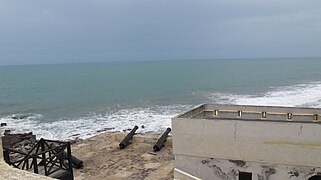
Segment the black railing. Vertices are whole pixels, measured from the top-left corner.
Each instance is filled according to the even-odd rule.
[[[21,152],[17,150],[5,147],[4,148],[4,158],[5,162],[12,166],[23,170],[32,171],[35,173],[59,179],[69,180],[73,180],[72,160],[70,142],[53,141],[53,140],[40,139],[28,152]]]

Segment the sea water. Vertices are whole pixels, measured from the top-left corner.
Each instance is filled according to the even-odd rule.
[[[0,66],[0,122],[8,123],[6,129],[10,129],[14,132],[27,132],[31,131],[39,137],[54,139],[71,139],[76,137],[85,138],[93,136],[106,129],[117,131],[131,128],[135,125],[142,126],[138,131],[144,133],[158,133],[171,126],[171,118],[177,114],[183,112],[192,107],[202,103],[225,104],[264,105],[311,107],[321,108],[321,58],[267,58],[263,59],[235,59],[191,60],[143,61],[76,64],[35,65]]]

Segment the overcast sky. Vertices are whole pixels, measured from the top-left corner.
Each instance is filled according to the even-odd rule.
[[[227,58],[284,57],[312,57],[321,56],[321,0],[315,0],[0,0],[0,64],[19,64],[89,62],[132,60],[193,59]]]

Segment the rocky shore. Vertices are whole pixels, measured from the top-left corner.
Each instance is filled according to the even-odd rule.
[[[160,135],[154,134],[135,134],[129,145],[124,149],[120,149],[119,144],[123,138],[127,135],[127,132],[104,132],[104,133],[85,140],[78,139],[72,142],[72,155],[83,161],[83,167],[80,169],[74,168],[74,180],[84,180],[111,179],[115,180],[130,179],[158,179],[162,180],[173,179],[173,167],[172,140],[169,136],[162,149],[158,152],[154,152],[153,147]],[[3,145],[26,153],[36,144],[36,137],[31,133],[27,133],[23,134],[8,134],[3,137]],[[17,160],[22,157],[10,157]]]
[[[76,180],[90,179],[94,180],[101,179],[111,179],[115,180],[130,179],[151,179],[153,180],[158,179],[162,180],[173,179],[173,166],[172,142],[171,137],[168,137],[164,147],[159,151],[155,153],[153,150],[153,146],[156,142],[160,135],[142,134],[136,134],[133,138],[130,145],[124,149],[120,150],[119,146],[119,142],[125,137],[126,133],[122,132],[106,132],[91,138],[77,142],[72,145],[72,154],[83,161],[84,165],[83,169],[74,169],[74,176]]]

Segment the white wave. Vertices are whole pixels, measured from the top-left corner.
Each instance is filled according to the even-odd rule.
[[[232,94],[216,93],[212,93],[209,95],[209,99],[218,103],[228,104],[249,105],[258,105],[275,106],[306,107],[321,108],[321,82],[311,82],[313,83],[308,83],[295,85],[291,86],[280,87],[262,94],[256,95],[240,95]]]
[[[43,116],[40,114],[27,114],[29,115],[23,114],[25,115],[19,114],[13,114],[13,115],[0,118],[0,123],[7,123],[8,126],[5,127],[5,129],[13,130],[13,131],[18,133],[23,132],[25,132],[29,130],[29,127],[36,126],[37,124],[37,119],[41,118]],[[18,117],[20,116],[24,116],[23,118],[13,119],[13,117]]]
[[[0,119],[0,123],[5,122],[9,125],[5,129],[11,129],[13,133],[22,133],[31,131],[39,138],[43,138],[64,140],[73,139],[77,137],[84,139],[91,137],[100,133],[99,131],[109,128],[113,128],[112,131],[122,131],[126,129],[132,128],[136,125],[140,126],[137,132],[144,133],[159,133],[168,127],[171,127],[171,118],[177,114],[189,108],[191,106],[179,105],[171,106],[158,106],[151,108],[140,108],[124,109],[102,115],[103,114],[93,114],[83,117],[73,119],[63,118],[54,122],[40,122],[36,119],[42,116],[40,115],[35,115],[31,116],[26,119],[13,119],[11,117],[4,117]],[[141,128],[143,124],[145,128]]]
[[[54,122],[46,122],[40,121],[45,118],[39,114],[29,114],[27,118],[21,119],[11,119],[15,115],[4,117],[0,117],[0,122],[6,122],[8,126],[4,129],[11,129],[13,133],[22,133],[32,131],[39,138],[43,138],[64,140],[73,139],[77,137],[82,138],[88,138],[98,134],[104,129],[113,128],[112,131],[122,131],[125,129],[131,128],[135,125],[139,126],[137,132],[144,133],[159,133],[171,126],[171,118],[177,114],[187,110],[192,106],[182,105],[173,105],[171,106],[159,106],[123,109],[112,112],[106,112],[106,114],[98,114],[94,113],[83,117],[75,118],[63,118],[59,119]],[[268,92],[257,95],[244,95],[221,93],[210,93],[205,95],[212,103],[227,104],[252,105],[296,106],[321,108],[321,82],[314,82],[290,86],[280,87]],[[202,94],[197,94],[195,95],[199,96]],[[144,124],[144,128],[140,127]]]

